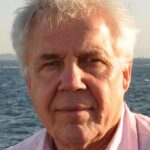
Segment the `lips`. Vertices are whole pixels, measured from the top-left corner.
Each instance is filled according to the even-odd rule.
[[[77,106],[73,107],[62,107],[58,109],[56,109],[54,114],[56,121],[57,119],[59,123],[74,124],[72,125],[78,124],[82,124],[86,122],[88,120],[89,120],[90,117],[93,113],[93,109],[90,107],[84,107]]]
[[[61,112],[77,112],[84,111],[88,111],[92,109],[91,107],[87,107],[79,106],[76,106],[72,107],[64,107],[57,109],[56,110],[57,113],[58,111]]]

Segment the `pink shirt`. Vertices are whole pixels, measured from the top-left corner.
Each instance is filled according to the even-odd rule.
[[[131,113],[126,104],[125,104],[122,111],[122,116],[120,120],[119,125],[116,132],[106,149],[107,150],[150,150],[150,118],[139,114]],[[9,148],[6,150],[53,150],[53,147],[52,140],[49,136],[45,129],[44,129],[20,143],[15,146]]]

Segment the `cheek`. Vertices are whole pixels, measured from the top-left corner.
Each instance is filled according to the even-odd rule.
[[[44,80],[45,81],[41,80],[36,80],[36,81],[34,80],[33,84],[32,82],[31,96],[33,105],[35,109],[35,110],[43,123],[44,124],[48,121],[49,117],[50,109],[51,103],[52,103],[55,96],[57,92],[57,88],[59,83],[57,80],[53,80],[49,81],[48,82]]]
[[[114,104],[122,100],[122,99],[124,95],[122,84],[122,78],[121,73],[112,72],[111,75],[103,77],[104,78],[97,78],[93,76],[90,76],[89,79],[86,80],[88,86],[93,96],[98,104],[100,111],[104,111],[106,106],[111,108],[113,104],[114,102]]]
[[[97,79],[93,78],[95,79],[89,80],[90,84],[90,90],[93,96],[94,97],[98,107],[97,118],[99,123],[106,128],[110,126],[109,125],[114,123],[116,120],[117,117],[117,120],[120,114],[120,110],[122,105],[123,99],[123,94],[120,93],[119,89],[118,84],[121,84],[118,82],[117,84],[116,82],[112,80],[106,79],[101,80]]]

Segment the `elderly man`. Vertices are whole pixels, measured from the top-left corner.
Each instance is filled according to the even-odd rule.
[[[12,34],[14,48],[20,61],[27,86],[35,109],[39,117],[45,128],[41,131],[15,146],[8,149],[11,150],[106,150],[146,150],[150,149],[150,120],[148,117],[131,113],[124,101],[124,96],[130,84],[131,76],[134,41],[135,43],[136,30],[125,9],[120,3],[114,0],[35,0],[28,3],[26,7],[18,11],[14,24]]]

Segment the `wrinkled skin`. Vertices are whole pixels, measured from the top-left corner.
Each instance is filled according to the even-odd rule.
[[[27,57],[28,73],[26,76],[26,80],[30,96],[31,96],[34,107],[41,120],[48,132],[53,138],[58,150],[98,150],[103,149],[107,146],[115,132],[121,115],[121,109],[122,107],[124,94],[128,88],[130,81],[130,68],[120,64],[113,48],[114,46],[111,41],[113,35],[110,35],[110,31],[107,25],[103,19],[97,16],[92,16],[82,20],[75,20],[77,21],[70,20],[68,24],[58,26],[50,29],[48,24],[40,24],[35,21],[32,22],[29,34],[29,39],[27,47]]]

